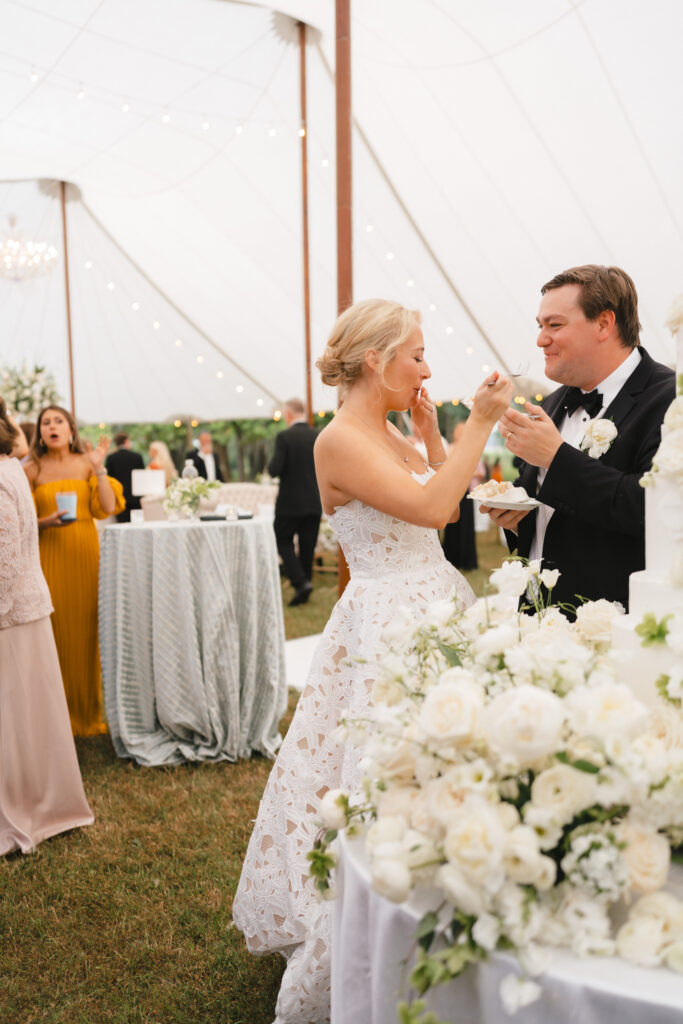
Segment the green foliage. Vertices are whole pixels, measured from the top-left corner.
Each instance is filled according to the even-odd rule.
[[[642,622],[638,624],[635,628],[636,633],[642,638],[641,643],[642,647],[647,647],[657,643],[665,643],[669,631],[668,626],[668,622],[672,615],[667,615],[658,621],[653,613],[646,613],[643,618]]]
[[[571,760],[565,752],[559,752],[555,754],[556,759],[562,763],[581,771],[591,774],[596,774],[600,772],[600,767],[584,759]]]
[[[460,667],[462,663],[456,648],[448,645],[439,640],[437,643],[438,648],[445,658],[450,667]]]
[[[426,1004],[422,999],[409,1004],[402,1001],[398,1006],[398,1020],[399,1024],[450,1024],[446,1021],[442,1021],[431,1011],[426,1010]]]
[[[676,698],[670,696],[667,689],[671,681],[670,676],[666,674],[661,674],[655,682],[655,685],[661,697],[668,702],[678,707],[681,707],[682,703],[680,699]]]

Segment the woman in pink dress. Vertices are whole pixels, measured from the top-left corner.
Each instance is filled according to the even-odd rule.
[[[72,735],[59,664],[50,619],[52,608],[50,595],[40,567],[36,513],[28,481],[19,460],[27,451],[24,437],[7,415],[4,400],[0,401],[0,856],[18,849],[26,854],[43,840],[65,831],[94,822],[85,796]]]

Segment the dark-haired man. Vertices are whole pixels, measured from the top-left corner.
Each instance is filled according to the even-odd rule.
[[[527,403],[526,414],[509,409],[499,424],[508,449],[516,456],[520,467],[519,485],[543,504],[530,514],[487,509],[493,521],[506,529],[510,549],[529,559],[543,558],[543,567],[562,572],[552,598],[576,606],[578,597],[619,601],[628,609],[628,579],[631,573],[644,568],[644,494],[638,480],[650,467],[660,440],[661,422],[675,394],[674,372],[654,361],[640,345],[637,294],[631,279],[621,268],[587,265],[564,271],[543,286],[538,318],[540,332],[536,343],[544,351],[546,376],[562,385],[538,407]],[[587,428],[596,419],[607,420],[604,443],[589,450]]]
[[[130,510],[135,509],[140,509],[140,498],[132,495],[132,470],[137,469],[144,469],[144,461],[142,455],[131,450],[130,436],[121,431],[114,436],[116,450],[107,456],[105,464],[108,475],[119,481],[122,485],[126,505],[125,510],[116,516],[118,522],[130,522]]]

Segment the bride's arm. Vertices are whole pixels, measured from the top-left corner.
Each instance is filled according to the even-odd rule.
[[[479,390],[460,442],[435,475],[425,486],[420,485],[393,459],[361,429],[354,424],[337,421],[320,435],[315,448],[316,470],[323,502],[328,509],[356,498],[369,505],[397,518],[422,526],[440,528],[450,521],[454,510],[465,493],[493,426],[508,406],[512,392],[512,385],[502,377],[488,388],[485,382]]]

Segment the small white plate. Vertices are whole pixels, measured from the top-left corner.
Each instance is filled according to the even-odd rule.
[[[507,502],[501,498],[487,498],[479,497],[469,494],[467,497],[474,501],[477,501],[486,506],[497,509],[516,511],[527,511],[538,507],[540,503],[536,499],[530,498],[525,501],[511,502]]]

